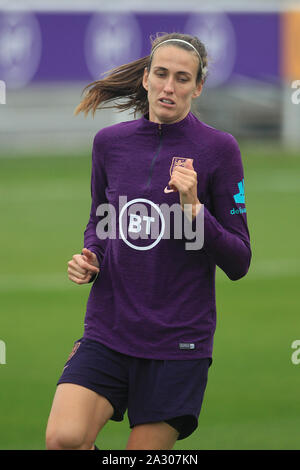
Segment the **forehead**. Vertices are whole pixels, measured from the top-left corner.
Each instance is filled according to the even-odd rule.
[[[152,60],[152,67],[161,67],[166,68],[173,71],[185,71],[197,75],[199,64],[199,59],[193,51],[189,51],[177,46],[173,45],[162,45],[154,52]]]

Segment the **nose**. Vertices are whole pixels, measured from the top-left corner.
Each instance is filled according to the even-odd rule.
[[[173,93],[174,91],[174,80],[171,76],[167,78],[164,85],[164,92],[167,93]]]

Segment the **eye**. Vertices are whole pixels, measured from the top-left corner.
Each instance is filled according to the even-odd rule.
[[[158,72],[157,70],[156,75],[160,77],[164,77],[165,76],[165,72],[159,71]]]
[[[179,74],[178,76],[178,80],[180,83],[184,83],[189,81],[191,79],[188,76],[183,74]]]

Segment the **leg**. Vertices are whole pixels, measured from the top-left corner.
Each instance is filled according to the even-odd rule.
[[[57,386],[57,388],[49,418],[46,433],[46,447],[48,450],[85,449],[93,449],[95,440],[99,432],[113,414],[114,410],[110,402],[104,397],[91,390],[79,385],[68,383],[62,383]]]
[[[156,423],[152,423],[142,424],[134,426],[129,437],[127,445],[126,450],[171,450],[173,447],[178,437],[179,433],[178,431],[166,422],[158,422]]]

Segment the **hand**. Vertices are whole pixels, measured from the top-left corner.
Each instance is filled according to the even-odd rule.
[[[198,198],[197,193],[197,174],[193,167],[193,159],[188,159],[185,163],[184,167],[178,165],[174,169],[170,180],[168,184],[173,191],[179,191],[180,197],[180,202],[182,210],[184,210],[184,204],[192,204],[192,214],[189,215],[192,219],[196,216],[200,209],[202,205]],[[190,214],[188,210],[187,215]]]
[[[72,259],[68,263],[68,276],[70,280],[78,284],[84,284],[89,282],[94,274],[99,272],[99,263],[96,255],[92,252],[86,248],[83,247],[82,254],[75,254]]]

